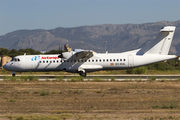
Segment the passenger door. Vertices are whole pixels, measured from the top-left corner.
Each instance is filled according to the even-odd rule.
[[[128,65],[129,67],[133,67],[134,66],[133,55],[129,54],[128,57]]]

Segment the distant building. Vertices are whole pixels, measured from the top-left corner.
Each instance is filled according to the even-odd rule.
[[[178,60],[180,60],[180,57],[178,55]]]
[[[47,52],[48,51],[39,51],[43,54]]]
[[[64,45],[64,49],[67,53],[68,52],[72,51],[72,48],[67,45]]]
[[[0,57],[0,66],[2,70],[2,66],[6,64],[7,62],[11,61],[12,58],[8,56],[2,55]]]

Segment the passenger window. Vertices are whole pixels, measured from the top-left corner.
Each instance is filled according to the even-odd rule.
[[[52,63],[52,61],[49,62]]]
[[[105,62],[105,59],[103,59],[103,62]]]
[[[60,61],[57,60],[56,62],[58,63]]]
[[[89,61],[90,63],[90,60]]]
[[[98,62],[98,60],[95,61]]]
[[[38,62],[41,63],[41,61]]]
[[[94,60],[91,61],[94,62]]]
[[[83,62],[83,60],[80,61]]]
[[[101,59],[98,61],[101,62]]]
[[[108,63],[108,58],[107,61]]]
[[[45,63],[45,61],[42,62]]]
[[[52,62],[55,63],[55,60]]]
[[[116,60],[119,61],[119,59]]]
[[[87,62],[87,60],[84,61]]]
[[[76,62],[76,60],[73,61]]]
[[[45,62],[48,63],[48,61]]]
[[[109,60],[112,61],[112,59]]]
[[[20,61],[19,57],[18,60],[19,61]]]
[[[122,61],[122,59],[119,60]]]
[[[115,62],[115,59],[114,60]]]
[[[124,60],[125,62],[125,59]]]

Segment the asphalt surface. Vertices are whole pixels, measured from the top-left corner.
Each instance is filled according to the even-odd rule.
[[[109,75],[88,75],[82,79],[87,80],[92,80],[96,79],[101,80],[149,80],[153,79],[158,80],[180,80],[180,75],[146,75],[142,74],[144,75],[132,74],[122,74],[118,75],[116,74],[111,75],[113,74]],[[75,79],[75,78],[78,79],[79,75],[67,75],[63,76],[59,75],[33,75],[31,76],[36,76],[38,79],[39,80],[58,80],[56,79],[60,78],[64,80]],[[4,80],[5,77],[3,76],[13,76],[11,75],[0,75],[0,80]],[[16,75],[17,79],[20,78],[22,77],[20,76],[29,76],[31,75]]]

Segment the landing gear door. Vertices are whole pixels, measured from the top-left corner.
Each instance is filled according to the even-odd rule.
[[[128,65],[129,67],[133,67],[134,65],[133,55],[129,54],[128,57]]]

